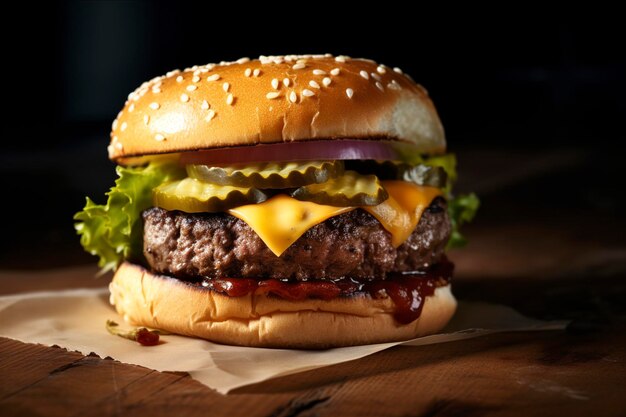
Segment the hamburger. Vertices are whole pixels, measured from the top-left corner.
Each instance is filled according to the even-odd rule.
[[[457,226],[471,218],[478,204],[474,195],[452,198],[451,185],[456,176],[454,155],[446,153],[445,133],[427,91],[402,72],[369,60],[327,55],[261,57],[176,70],[150,80],[131,93],[112,126],[109,158],[117,164],[118,179],[107,195],[107,204],[98,205],[88,198],[85,208],[74,217],[84,249],[99,257],[103,271],[114,270],[110,301],[127,322],[226,344],[282,348],[325,348],[402,340],[437,332],[451,319],[456,307],[450,284],[453,268],[444,251],[462,240]]]

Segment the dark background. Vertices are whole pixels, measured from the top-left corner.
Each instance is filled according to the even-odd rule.
[[[106,153],[110,124],[131,91],[143,81],[175,68],[262,54],[329,53],[365,57],[403,69],[429,90],[446,128],[449,147],[460,155],[462,176],[460,190],[476,189],[483,198],[483,209],[475,227],[495,221],[516,221],[521,213],[514,212],[521,202],[538,216],[557,217],[562,213],[579,212],[592,224],[594,215],[620,219],[624,200],[621,145],[626,139],[626,40],[623,18],[616,11],[600,8],[551,11],[528,4],[506,9],[428,10],[418,4],[413,12],[391,2],[340,14],[332,3],[262,4],[256,11],[240,3],[225,8],[212,3],[154,2],[62,2],[49,6],[16,6],[2,17],[4,101],[0,166],[3,235],[0,245],[0,268],[37,268],[95,261],[81,251],[72,226],[72,214],[82,208],[85,194],[100,202],[115,177]],[[532,178],[522,187],[517,185],[517,177]],[[622,236],[617,227],[610,238]]]

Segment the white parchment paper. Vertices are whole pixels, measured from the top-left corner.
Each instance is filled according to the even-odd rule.
[[[145,347],[131,341],[110,335],[105,328],[107,318],[122,322],[108,302],[108,289],[77,289],[64,291],[30,293],[0,297],[0,335],[25,342],[59,346],[86,354],[93,352],[102,357],[108,356],[125,363],[134,364],[161,371],[186,371],[196,380],[221,393],[227,393],[233,389],[275,377],[360,358],[396,345],[408,345],[415,346],[461,340],[495,332],[563,329],[567,322],[547,322],[530,319],[505,306],[479,303],[460,302],[455,317],[442,333],[405,342],[379,344],[315,351],[268,349],[225,346],[202,340],[173,335],[161,336],[163,343],[157,346]]]

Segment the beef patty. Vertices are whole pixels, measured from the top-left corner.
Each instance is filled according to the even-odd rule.
[[[422,216],[417,227],[404,244],[395,249],[391,242],[391,236],[373,216],[359,209],[333,217],[311,228],[294,243],[279,257],[273,254],[261,239],[244,221],[224,213],[188,213],[151,208],[143,212],[144,230],[144,254],[153,271],[176,277],[187,279],[226,277],[268,278],[305,280],[310,279],[323,279],[327,280],[348,277],[363,279],[384,279],[388,272],[420,270],[436,262],[442,257],[451,229],[445,199],[436,198]]]

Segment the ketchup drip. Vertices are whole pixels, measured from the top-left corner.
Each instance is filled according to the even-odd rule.
[[[247,278],[228,278],[206,279],[201,283],[202,287],[233,297],[245,296],[251,293],[261,293],[270,294],[287,300],[296,301],[312,298],[326,300],[331,300],[337,297],[363,293],[377,299],[390,297],[395,305],[394,319],[400,324],[409,324],[420,317],[426,297],[434,294],[436,288],[447,285],[451,278],[454,265],[445,259],[428,270],[389,274],[386,280],[364,281],[351,278],[345,278],[333,281],[325,281],[319,280],[292,282],[273,279],[259,280]]]

